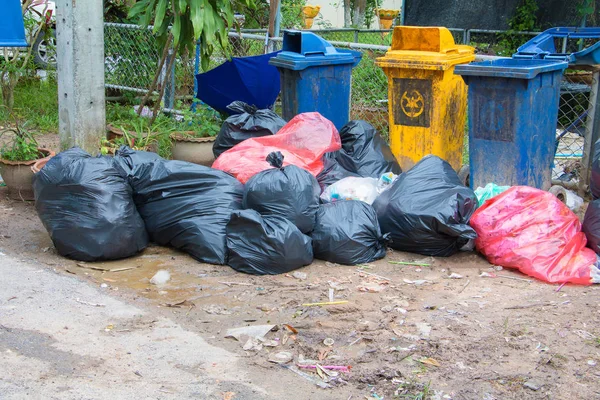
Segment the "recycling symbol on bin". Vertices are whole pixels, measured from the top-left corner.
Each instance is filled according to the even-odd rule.
[[[421,93],[417,90],[408,90],[404,92],[401,98],[401,106],[402,110],[408,117],[412,118],[416,118],[420,116],[424,111],[425,105],[424,99]]]

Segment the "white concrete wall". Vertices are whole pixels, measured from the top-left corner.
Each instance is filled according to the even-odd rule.
[[[319,21],[327,21],[335,28],[342,28],[344,25],[344,17],[343,0],[309,0],[306,4],[313,5],[321,5],[320,15],[316,18],[312,29],[320,29],[323,27],[318,24]],[[383,0],[382,9],[400,9],[402,1],[400,0]],[[371,29],[379,29],[378,21],[376,21],[371,25]]]

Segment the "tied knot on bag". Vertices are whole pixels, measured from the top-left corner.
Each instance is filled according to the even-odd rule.
[[[386,245],[392,242],[391,232],[390,234],[389,232],[384,234],[379,238],[379,243],[383,244],[381,245]]]
[[[247,103],[240,101],[235,101],[233,102],[227,106],[227,110],[228,109],[234,112],[241,113],[247,113],[252,115],[256,113],[258,110],[257,106],[247,104]]]
[[[275,151],[277,152],[272,152],[267,155],[266,160],[272,167],[277,168],[283,171],[283,163],[284,157],[282,153],[279,151]]]

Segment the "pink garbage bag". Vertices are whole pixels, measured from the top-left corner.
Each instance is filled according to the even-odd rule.
[[[323,157],[325,153],[336,151],[341,148],[341,142],[339,134],[333,123],[322,116],[317,112],[298,114],[284,126],[277,134],[261,137],[247,139],[220,155],[211,167],[231,174],[243,183],[257,173],[273,167],[266,161],[267,156],[272,152],[280,151],[284,157],[283,166],[294,165],[306,170],[316,177],[323,169]]]
[[[470,220],[470,224],[475,230],[478,236],[475,242],[476,248],[493,264],[508,268],[514,268],[532,277],[551,283],[572,283],[586,285],[593,283],[592,277],[597,275],[596,254],[586,246],[586,237],[581,231],[581,224],[577,216],[551,193],[525,186],[516,186],[487,201],[474,213]]]

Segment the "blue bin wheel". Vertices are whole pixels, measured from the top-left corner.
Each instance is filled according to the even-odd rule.
[[[565,188],[559,185],[553,185],[549,190],[549,192],[558,198],[562,203],[566,204],[567,194]]]
[[[460,169],[458,173],[458,176],[463,185],[467,187],[470,187],[470,167],[469,165],[465,165],[460,168]]]

